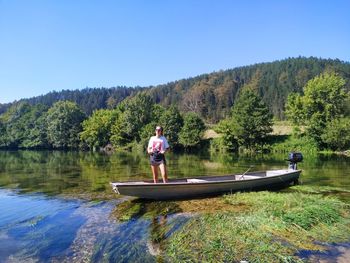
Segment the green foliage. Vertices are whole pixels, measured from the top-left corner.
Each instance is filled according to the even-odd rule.
[[[87,144],[91,148],[97,147],[101,147],[105,146],[110,142],[111,130],[113,124],[116,120],[118,116],[118,110],[108,110],[102,109],[94,111],[91,117],[85,120],[82,124],[83,130],[80,134],[81,140]]]
[[[27,103],[21,102],[10,107],[7,112],[2,115],[0,120],[1,124],[0,128],[2,131],[0,134],[0,146],[4,147],[17,148],[28,148],[47,147],[46,128],[46,124],[44,115],[47,108],[46,106],[39,104],[32,106]]]
[[[146,146],[150,137],[154,134],[155,125],[162,125],[164,129],[164,134],[172,147],[176,147],[183,143],[179,139],[183,125],[183,119],[180,113],[176,107],[171,107],[166,110],[161,105],[153,104],[151,97],[145,94],[139,94],[134,97],[127,100],[120,104],[118,117],[112,127],[111,136],[111,141],[114,146],[118,148],[126,148],[130,147],[134,144],[139,144]],[[198,117],[196,118],[190,118],[187,125],[192,127],[194,125],[202,130],[195,135],[195,131],[191,131],[193,142],[185,147],[199,144],[204,127],[203,121]]]
[[[304,95],[293,94],[289,95],[286,106],[288,118],[295,124],[302,124],[306,125],[306,134],[314,140],[320,148],[330,147],[334,149],[339,147],[335,145],[334,141],[337,131],[331,131],[331,124],[337,125],[337,129],[342,130],[337,119],[341,118],[347,113],[349,97],[349,93],[347,93],[345,88],[346,83],[344,79],[338,75],[334,73],[325,72],[311,80],[307,83],[304,89]],[[338,144],[341,147],[345,147],[349,142],[346,136],[342,138],[343,142]],[[326,131],[327,135],[324,134]]]
[[[166,252],[171,261],[198,262],[239,262],[244,260],[250,262],[303,262],[295,254],[300,250],[312,250],[317,251],[325,249],[319,243],[347,240],[350,233],[349,225],[350,221],[349,206],[339,200],[318,195],[310,195],[298,193],[250,192],[252,193],[239,193],[225,196],[224,199],[227,204],[232,206],[235,210],[227,208],[223,211],[192,218],[182,229],[177,232],[168,240]],[[320,242],[316,244],[315,240]]]
[[[345,80],[339,76],[333,73],[325,73],[310,80],[307,84],[304,89],[304,95],[303,100],[305,112],[306,116],[305,115],[306,120],[310,120],[315,114],[319,113],[322,121],[327,122],[342,115],[344,111],[345,101],[346,97],[345,86]]]
[[[284,135],[280,135],[270,136],[271,152],[287,153],[293,151],[307,153],[316,153],[318,150],[317,143],[311,138],[307,136],[303,135],[295,134],[291,134],[293,135],[282,136]]]
[[[297,58],[290,58],[270,63],[264,63],[201,75],[194,78],[185,79],[158,86],[150,90],[150,93],[156,101],[165,106],[176,104],[183,112],[195,112],[209,123],[216,123],[222,119],[227,118],[240,90],[245,86],[254,91],[261,96],[275,118],[280,119],[284,119],[284,108],[288,94],[292,92],[301,93],[302,89],[309,80],[325,71],[327,68],[331,68],[347,80],[347,89],[350,90],[350,83],[349,78],[350,68],[350,64],[337,60],[299,57]]]
[[[155,127],[159,124],[157,123],[152,121],[144,126],[141,130],[140,134],[141,140],[140,144],[142,144],[143,149],[146,149],[150,138],[152,136],[155,134]],[[169,141],[170,143],[170,140]]]
[[[166,107],[174,104],[183,112],[193,111],[200,115],[206,122],[215,123],[229,116],[230,110],[234,103],[240,89],[244,86],[248,86],[259,93],[276,119],[284,119],[284,107],[288,94],[292,92],[300,93],[307,82],[329,68],[341,75],[346,81],[346,89],[350,90],[349,76],[350,72],[350,63],[329,59],[297,57],[267,63],[263,63],[205,74],[192,78],[184,79],[153,87],[135,87],[89,88],[81,90],[63,90],[59,92],[53,92],[40,96],[22,100],[32,105],[39,103],[50,107],[56,102],[63,99],[76,102],[87,115],[91,115],[94,110],[105,108],[112,109],[127,97],[132,97],[136,94],[146,89],[155,102]],[[6,111],[12,104],[0,104],[0,114]]]
[[[327,123],[326,127],[323,134],[321,136],[322,140],[333,150],[346,150],[350,149],[350,117],[346,117],[348,118],[342,118],[333,120]]]
[[[84,113],[80,110],[76,103],[68,101],[59,101],[52,106],[48,111],[47,116],[47,122],[48,126],[47,129],[49,142],[56,148],[77,148],[80,142],[79,135],[82,130],[81,124],[85,117]]]
[[[142,93],[141,93],[130,99],[125,100],[120,108],[121,113],[116,120],[112,128],[111,137],[111,142],[117,147],[121,147],[135,140],[135,141],[139,142],[141,138],[141,133],[142,128],[152,120],[152,109],[153,103],[151,97],[148,96]]]
[[[27,117],[30,113],[30,105],[27,103],[19,103],[12,106],[2,117],[2,119],[6,127],[6,133],[3,135],[6,136],[3,140],[5,142],[5,146],[14,147],[18,147],[24,139],[27,132],[28,117]]]
[[[48,148],[50,147],[47,136],[47,130],[46,113],[47,107],[43,106],[45,111],[42,111],[36,112],[35,109],[38,105],[37,105],[35,106],[34,107],[34,113],[37,113],[33,116],[32,114],[30,129],[31,128],[28,133],[25,137],[20,145],[21,147],[28,148]],[[38,114],[40,115],[35,115]]]
[[[179,134],[179,142],[186,148],[194,147],[195,146],[199,144],[202,138],[205,127],[203,120],[196,114],[194,113],[189,113],[184,116],[184,124]]]
[[[49,108],[55,103],[59,101],[64,100],[75,102],[82,110],[86,115],[91,115],[95,110],[99,109],[103,109],[107,108],[112,109],[127,97],[132,96],[138,92],[142,91],[145,88],[135,87],[122,87],[118,87],[104,88],[90,88],[71,90],[53,91],[43,95],[27,99],[21,99],[19,102],[21,103],[25,102],[31,105],[42,104]],[[0,104],[0,114],[4,112],[14,104],[17,104],[18,102],[17,102],[6,104]]]
[[[298,125],[303,124],[305,119],[305,113],[303,105],[302,97],[300,94],[296,93],[291,93],[287,98],[286,107],[286,111],[285,113],[287,117],[293,124]]]
[[[253,91],[249,90],[244,90],[241,94],[237,100],[232,110],[232,131],[236,138],[240,146],[250,149],[254,149],[262,145],[266,142],[267,136],[272,130],[272,115],[269,111],[266,105]]]
[[[180,113],[176,107],[172,106],[164,112],[161,116],[159,120],[160,125],[162,125],[164,129],[164,135],[167,139],[172,145],[172,147],[176,147],[180,144],[179,140],[179,136],[181,129],[183,126],[183,118]]]
[[[217,133],[223,135],[217,138],[216,138],[211,141],[211,148],[217,151],[237,151],[238,149],[238,143],[233,130],[233,126],[232,119],[224,119],[217,124],[214,129]]]
[[[143,88],[138,87],[132,88],[123,87],[111,88],[87,88],[83,90],[64,90],[60,92],[51,92],[45,95],[29,99],[24,99],[19,102],[0,105],[1,122],[0,129],[0,147],[52,147],[48,141],[44,113],[56,102],[63,99],[73,101],[89,116],[94,110],[108,108],[110,109],[124,107],[112,125],[111,140],[117,147],[145,140],[141,135],[145,125],[152,122],[166,126],[173,118],[163,117],[164,108],[174,104],[182,113],[195,112],[208,123],[215,123],[230,116],[230,109],[236,104],[242,89],[251,90],[260,96],[276,119],[284,119],[284,107],[289,93],[294,92],[289,98],[286,107],[286,112],[291,120],[297,124],[308,124],[307,131],[321,147],[336,147],[325,141],[323,134],[330,120],[350,116],[350,96],[345,94],[350,91],[350,64],[338,60],[298,57],[267,63],[258,64],[202,75],[192,78],[176,81],[155,87]],[[178,137],[181,124],[177,126],[172,124],[165,128],[165,133],[174,146],[178,145]],[[227,148],[234,149],[235,140],[230,133],[230,138],[215,139],[217,145],[223,145],[230,141]],[[37,115],[37,120],[32,119],[32,107],[41,103],[46,108]],[[103,145],[107,140],[103,135],[101,140],[84,138],[84,142],[90,145]],[[329,73],[318,75],[330,69],[340,75]],[[153,102],[157,102],[156,106],[147,102],[147,98]],[[311,117],[318,112],[322,118]],[[174,112],[174,119],[180,120],[179,116]],[[139,96],[140,92],[149,94]]]

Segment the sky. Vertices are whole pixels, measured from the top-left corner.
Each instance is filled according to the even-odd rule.
[[[216,71],[231,69],[236,67],[300,56],[338,59],[350,62],[350,0],[321,1],[317,0],[173,0],[98,0],[0,0],[0,103],[7,103],[12,101],[41,95],[53,91],[83,89],[87,87],[153,86]]]

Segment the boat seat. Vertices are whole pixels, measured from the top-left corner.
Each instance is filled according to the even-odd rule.
[[[187,179],[187,182],[190,183],[194,183],[207,182],[207,180],[199,179],[194,179],[196,178],[192,179]]]

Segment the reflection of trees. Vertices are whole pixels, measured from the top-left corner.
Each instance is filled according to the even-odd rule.
[[[124,181],[150,177],[150,172],[147,157],[138,153],[117,152],[112,155],[109,155],[97,153],[87,153],[80,159],[80,163],[82,171],[82,179],[86,180],[90,185],[90,189],[93,191],[110,191],[110,187],[109,183],[115,181]]]
[[[55,194],[60,193],[62,189],[70,188],[76,186],[79,180],[81,170],[77,160],[78,160],[76,152],[67,152],[31,151],[7,151],[5,152],[0,152],[0,165],[2,169],[2,173],[0,177],[0,185],[4,186],[13,185],[23,191],[32,191],[43,192],[49,194]]]
[[[250,166],[252,171],[276,168],[277,169],[287,167],[287,163],[284,159],[288,156],[282,155],[272,155],[256,154],[246,155],[214,153],[207,155],[182,154],[173,156],[173,160],[169,163],[169,170],[170,178],[173,173],[177,177],[190,177],[208,175],[219,175],[245,172]]]
[[[112,155],[107,155],[99,153],[66,151],[0,151],[0,187],[15,188],[25,192],[34,191],[53,195],[62,193],[94,198],[116,198],[111,190],[109,182],[118,181],[150,179],[152,177],[147,156],[143,153],[131,152],[117,152]],[[218,175],[244,172],[252,165],[252,171],[271,169],[278,169],[287,167],[286,154],[267,154],[247,155],[207,153],[197,154],[179,154],[169,153],[167,157],[169,174],[169,178],[191,177],[207,175]],[[299,166],[303,170],[302,181],[315,184],[335,186],[349,185],[350,177],[348,166],[349,157],[329,155],[307,155]]]

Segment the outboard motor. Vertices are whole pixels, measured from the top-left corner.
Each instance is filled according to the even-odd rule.
[[[289,158],[286,160],[290,162],[289,165],[289,169],[297,170],[297,164],[298,162],[302,162],[303,158],[303,157],[302,153],[298,152],[292,152],[289,154]]]

